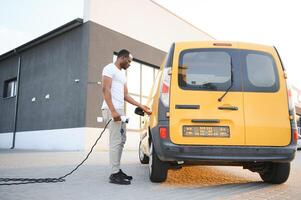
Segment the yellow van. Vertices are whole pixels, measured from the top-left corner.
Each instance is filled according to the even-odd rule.
[[[285,71],[275,47],[247,43],[233,42],[203,41],[201,42],[179,42],[173,44],[157,76],[148,104],[152,109],[153,113],[150,117],[145,116],[143,120],[144,124],[144,130],[141,136],[139,148],[139,157],[142,164],[149,163],[149,175],[151,182],[164,182],[167,177],[168,169],[194,164],[207,165],[239,165],[254,172],[258,172],[264,182],[271,183],[283,183],[288,179],[290,171],[290,162],[294,159],[298,137],[290,91],[287,86]]]

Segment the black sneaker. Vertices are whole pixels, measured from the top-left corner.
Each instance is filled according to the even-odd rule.
[[[109,180],[110,178],[110,183],[118,184],[123,185],[127,185],[131,184],[131,182],[123,177],[119,172],[118,173],[112,174],[110,175]]]
[[[132,180],[134,178],[131,176],[129,176],[126,174],[120,169],[118,173],[122,176],[120,177],[124,177],[123,178],[128,180]]]

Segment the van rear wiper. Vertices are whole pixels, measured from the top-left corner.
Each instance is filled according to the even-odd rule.
[[[230,58],[231,72],[231,84],[229,88],[227,88],[227,89],[223,95],[219,98],[218,99],[219,102],[223,101],[222,100],[229,91],[233,86],[233,68],[232,57]]]

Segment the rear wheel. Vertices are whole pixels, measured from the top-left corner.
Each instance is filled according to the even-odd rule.
[[[153,144],[151,142],[150,147],[149,165],[149,176],[151,181],[154,182],[163,182],[166,180],[168,171],[168,164],[165,162],[161,161],[158,157],[154,148]]]
[[[146,155],[144,153],[142,149],[142,143],[140,140],[139,147],[139,159],[142,164],[148,164],[149,162],[149,157]]]
[[[260,173],[260,175],[263,181],[267,183],[278,184],[284,183],[288,178],[289,177],[290,169],[290,163],[267,163],[267,167],[265,171]]]

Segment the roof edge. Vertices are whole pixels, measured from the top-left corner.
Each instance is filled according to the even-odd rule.
[[[79,18],[77,18],[73,20],[51,31],[32,40],[3,54],[1,55],[0,56],[0,61],[1,61],[9,57],[24,51],[43,42],[44,42],[53,38],[70,30],[83,24],[83,19]]]

